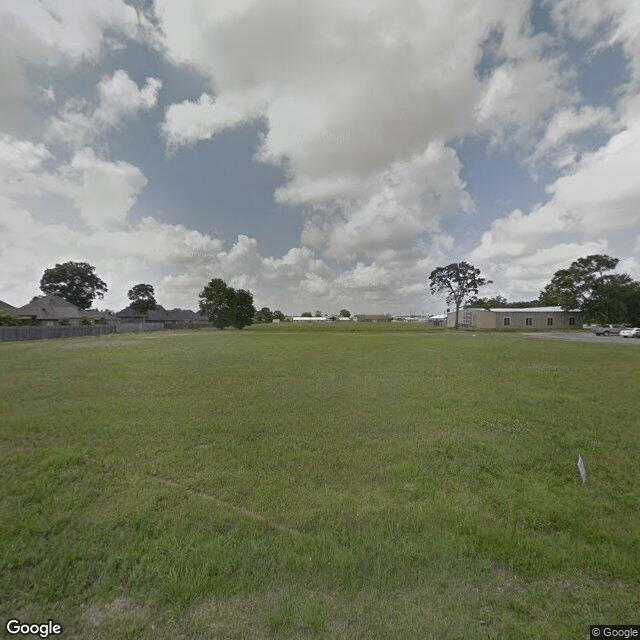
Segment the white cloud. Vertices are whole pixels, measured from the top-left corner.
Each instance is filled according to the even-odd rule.
[[[640,28],[640,4],[635,0],[558,0],[551,4],[551,13],[554,20],[575,37],[579,39],[587,39],[594,36],[599,29],[607,28],[607,36],[599,40],[595,48],[602,48],[613,45],[621,45],[629,61],[632,75],[632,85],[640,80],[640,39],[638,35]]]
[[[475,108],[475,116],[480,126],[485,127],[493,134],[495,142],[503,142],[506,134],[511,135],[515,132],[519,138],[528,133],[539,124],[540,118],[556,105],[565,103],[570,97],[564,86],[566,82],[559,68],[559,61],[539,59],[533,51],[527,59],[508,62],[493,71]]]
[[[557,112],[553,117],[547,126],[545,135],[537,149],[544,151],[560,143],[573,134],[579,133],[594,127],[603,125],[607,126],[613,123],[613,115],[610,109],[606,108],[595,108],[587,106],[580,109],[564,108]]]
[[[110,76],[104,76],[96,88],[99,99],[98,106],[90,113],[85,100],[70,100],[65,103],[61,117],[51,118],[46,135],[47,140],[77,147],[87,144],[96,136],[120,125],[124,118],[132,117],[139,111],[149,110],[156,105],[158,92],[163,83],[155,78],[147,78],[144,86],[140,88],[128,75],[124,70],[118,70]]]
[[[141,14],[123,0],[101,0],[97,2],[87,2],[83,0],[4,0],[0,5],[0,92],[2,98],[0,113],[0,127],[7,127],[14,132],[24,132],[32,128],[35,112],[33,102],[34,94],[27,79],[27,72],[31,66],[44,69],[74,67],[84,61],[93,62],[97,61],[105,49],[118,47],[122,40],[146,38],[149,31],[148,21],[143,21]]]
[[[54,165],[56,160],[45,146],[3,135],[0,139],[0,193],[12,198],[12,202],[20,196],[43,197],[54,195],[66,198],[77,209],[81,219],[90,227],[107,227],[124,223],[131,208],[148,181],[137,167],[123,161],[113,162],[99,158],[91,148],[86,147],[76,151],[70,162],[48,167],[44,165],[45,160]]]
[[[615,134],[600,149],[583,155],[580,161],[566,174],[547,187],[550,201],[537,205],[528,213],[517,210],[502,218],[494,220],[489,231],[484,233],[480,243],[471,253],[470,258],[487,267],[494,278],[504,283],[508,279],[521,291],[526,291],[526,281],[539,288],[547,282],[556,270],[585,255],[610,251],[608,239],[619,232],[637,232],[640,191],[636,168],[640,165],[640,119],[637,115],[637,99],[626,102],[626,111],[620,116],[619,125],[625,128]],[[598,117],[596,112],[591,112],[574,124],[576,129]],[[557,140],[563,139],[567,129],[561,126],[562,120],[557,119]],[[628,264],[635,265],[636,257]]]
[[[339,260],[360,255],[377,256],[383,251],[409,249],[419,243],[423,234],[438,233],[441,218],[460,212],[470,213],[473,209],[473,203],[467,193],[459,176],[460,164],[455,152],[439,143],[432,143],[425,150],[406,161],[396,161],[388,169],[365,180],[354,180],[349,189],[344,185],[338,201],[342,214],[336,219],[325,222],[326,254]],[[315,232],[320,237],[320,227],[306,229],[306,237]]]
[[[95,59],[101,52],[106,40],[105,33],[107,29],[112,29],[130,38],[135,38],[138,26],[138,15],[135,9],[121,0],[101,0],[101,2],[89,3],[79,0],[5,0],[0,10],[0,22],[3,32],[29,62],[39,62],[48,56],[50,61],[67,61],[75,63],[84,58]]]
[[[128,213],[147,181],[139,169],[126,162],[110,162],[98,158],[91,148],[84,148],[76,152],[69,164],[61,168],[55,178],[49,182],[50,191],[68,197],[77,208],[83,221],[91,227],[108,227],[125,221]]]
[[[22,182],[28,177],[30,173],[40,168],[42,164],[51,154],[43,144],[35,144],[30,141],[18,139],[7,134],[0,134],[0,192],[11,192],[15,190],[22,191]]]
[[[640,163],[640,130],[636,80],[640,77],[639,4],[628,0],[560,0],[549,5],[553,21],[591,46],[621,45],[632,69],[632,81],[609,108],[588,105],[573,86],[572,52],[561,52],[562,35],[533,35],[529,22],[530,2],[455,0],[443,4],[405,0],[308,0],[305,4],[292,0],[157,0],[155,8],[163,36],[146,17],[122,1],[45,0],[41,2],[6,0],[0,8],[0,27],[7,36],[0,44],[0,250],[9,282],[38,281],[43,269],[58,260],[89,259],[112,290],[105,304],[122,307],[132,280],[153,282],[162,304],[195,307],[198,291],[214,276],[254,291],[257,303],[296,312],[328,305],[362,311],[401,311],[427,303],[426,275],[437,265],[466,258],[479,263],[500,290],[532,298],[554,272],[578,256],[612,250],[614,233],[636,237],[640,192],[634,170]],[[154,188],[139,168],[90,147],[98,138],[156,107],[161,81],[150,76],[139,87],[127,73],[124,54],[122,68],[95,81],[95,93],[62,102],[67,86],[30,87],[26,70],[32,67],[74,70],[80,62],[88,73],[106,49],[143,36],[171,60],[198,70],[205,80],[195,101],[182,98],[166,108],[161,132],[169,150],[212,138],[223,131],[258,121],[263,132],[255,160],[281,166],[286,180],[274,194],[277,203],[302,208],[305,219],[300,245],[267,257],[254,228],[237,231],[237,239],[229,244],[180,225],[163,223],[149,215],[134,223],[129,215],[144,188]],[[461,254],[453,234],[442,232],[450,217],[468,214],[469,238],[483,223],[463,180],[467,135],[482,144],[487,138],[530,162],[534,170],[561,166],[565,174],[548,185],[548,201],[518,209],[490,224],[470,258]],[[15,132],[28,94],[37,109],[50,113],[58,98],[62,110],[47,121],[45,135]],[[595,132],[612,136],[599,150],[586,152],[581,142]],[[56,224],[37,218],[50,201],[66,209]],[[630,270],[638,267],[638,255],[624,259]],[[68,158],[61,155],[60,142],[72,147]],[[499,185],[481,186],[495,196]],[[461,218],[450,223],[453,229],[465,225]],[[607,36],[593,45],[598,29]],[[18,284],[5,289],[23,295]]]
[[[246,97],[226,96],[214,100],[210,95],[203,93],[197,101],[185,101],[181,103],[170,105],[166,110],[162,130],[169,148],[174,148],[214,137],[218,133],[226,128],[232,128],[254,118],[259,117],[260,110],[256,108],[250,108],[246,103]]]
[[[297,295],[322,294],[336,301],[370,275],[384,270],[389,287],[399,296],[409,296],[425,275],[414,270],[419,261],[453,249],[453,240],[440,229],[444,218],[463,212],[471,215],[475,208],[460,176],[461,162],[448,143],[467,134],[490,134],[496,142],[523,139],[538,127],[542,118],[561,103],[573,100],[558,59],[545,55],[545,37],[531,35],[527,4],[503,0],[457,0],[446,3],[417,3],[410,0],[376,0],[365,5],[355,0],[312,0],[304,3],[269,0],[209,4],[201,0],[188,0],[179,9],[169,0],[157,0],[156,11],[164,33],[169,58],[200,70],[211,88],[198,99],[168,106],[162,130],[169,149],[211,138],[221,131],[259,118],[265,127],[257,159],[283,167],[288,181],[274,194],[278,203],[311,206],[300,241],[325,259],[347,262],[345,274],[301,273]],[[497,28],[502,36],[493,49],[499,64],[484,78],[476,73],[484,42]],[[363,288],[362,302],[384,304],[388,293]]]

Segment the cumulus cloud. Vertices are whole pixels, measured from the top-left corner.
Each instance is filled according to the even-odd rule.
[[[14,132],[23,132],[30,128],[29,118],[33,116],[31,101],[34,95],[27,78],[28,68],[60,68],[73,67],[84,61],[95,62],[105,49],[117,47],[125,39],[145,39],[152,30],[141,14],[123,0],[102,0],[98,2],[85,2],[77,0],[6,0],[0,4],[0,31],[3,35],[0,44],[0,126],[7,127]]]
[[[7,0],[0,9],[3,32],[19,51],[21,56],[31,62],[40,64],[49,55],[51,61],[65,61],[75,63],[82,59],[95,59],[100,53],[106,41],[106,33],[110,28],[132,39],[136,36],[139,20],[135,9],[121,0],[104,0],[98,3],[88,3],[75,0],[48,0],[41,2],[33,0]]]
[[[624,129],[614,135],[600,149],[584,155],[571,171],[548,186],[549,201],[536,206],[528,213],[516,210],[492,223],[490,230],[483,234],[480,243],[471,253],[471,259],[488,266],[497,277],[509,276],[522,283],[528,273],[533,280],[541,272],[548,280],[555,271],[578,257],[607,251],[607,238],[620,231],[632,232],[637,228],[640,193],[636,167],[640,165],[640,119],[635,108],[636,101],[631,101],[627,112],[620,120]],[[550,257],[554,258],[549,262],[543,261]]]
[[[192,309],[204,284],[214,276],[255,292],[257,303],[297,311],[326,304],[363,310],[400,310],[426,298],[426,274],[439,264],[467,258],[481,265],[500,291],[527,298],[537,294],[553,272],[581,255],[609,251],[613,232],[636,236],[639,192],[634,170],[640,161],[637,85],[640,75],[639,4],[630,0],[559,0],[549,5],[551,20],[561,28],[553,34],[532,33],[529,4],[503,0],[424,2],[409,0],[308,0],[305,4],[292,0],[155,0],[153,22],[122,0],[88,3],[75,0],[6,1],[0,9],[0,26],[7,35],[0,45],[0,246],[10,282],[38,281],[43,268],[63,259],[90,259],[114,292],[104,303],[123,307],[130,277],[154,282],[159,295]],[[273,195],[279,204],[301,208],[305,219],[299,246],[267,256],[249,228],[229,243],[149,215],[134,223],[129,214],[149,180],[138,167],[91,146],[128,120],[156,107],[161,81],[150,76],[138,86],[123,68],[96,79],[95,93],[70,99],[47,121],[44,136],[16,133],[27,94],[48,114],[63,93],[57,86],[30,87],[26,70],[30,67],[72,69],[82,62],[97,63],[103,51],[143,37],[173,62],[197,70],[204,80],[199,97],[167,105],[160,133],[171,151],[212,138],[226,130],[260,122],[256,161],[280,166],[285,180]],[[453,235],[442,230],[452,217],[464,215],[475,224],[478,213],[463,178],[464,151],[458,143],[468,137],[518,150],[534,170],[554,164],[565,172],[549,181],[547,201],[518,209],[492,222],[471,254],[462,255]],[[590,107],[578,93],[567,56],[557,44],[567,33],[595,47],[621,46],[632,74],[617,105]],[[28,205],[39,197],[42,206],[61,199],[68,208],[64,222],[43,222]],[[611,136],[599,150],[582,145],[583,135]],[[637,256],[625,259],[629,269],[637,269]]]
[[[103,160],[97,157],[91,148],[84,148],[75,153],[70,163],[61,167],[56,175],[47,180],[50,192],[69,198],[78,210],[83,221],[91,227],[108,227],[125,221],[128,213],[147,181],[145,177],[137,167],[122,161],[113,162]]]
[[[44,165],[45,160],[55,164],[55,158],[45,146],[3,135],[0,139],[0,193],[14,200],[23,196],[38,196],[55,195],[68,199],[75,207],[84,223],[92,227],[104,227],[124,222],[137,197],[146,184],[146,178],[137,167],[122,161],[113,162],[99,158],[91,148],[86,147],[77,151],[68,163],[58,163],[50,168]]]
[[[167,55],[176,62],[197,68],[211,87],[198,100],[180,102],[166,108],[162,131],[169,149],[214,137],[223,130],[259,120],[264,129],[256,159],[283,167],[287,181],[274,193],[278,203],[310,206],[300,241],[325,260],[339,260],[349,265],[344,274],[300,274],[299,294],[315,292],[336,300],[356,283],[386,280],[400,295],[409,294],[425,276],[413,270],[419,261],[453,248],[452,237],[442,233],[442,221],[455,214],[473,215],[474,205],[461,178],[461,162],[449,143],[468,134],[490,135],[497,143],[531,134],[543,117],[571,99],[559,59],[547,53],[545,37],[531,34],[527,5],[501,0],[416,3],[409,0],[377,0],[365,6],[355,0],[295,2],[270,0],[209,4],[201,0],[190,0],[178,9],[170,0],[157,0],[156,12],[165,37]],[[490,41],[492,56],[490,65],[482,59]]]
[[[52,155],[43,144],[35,144],[31,141],[19,139],[7,134],[0,134],[0,178],[0,192],[11,192],[16,189],[22,190],[20,183],[24,181],[32,171],[39,169],[44,161]]]
[[[318,215],[315,222],[309,222],[304,232],[304,238],[316,245],[325,245],[325,255],[338,259],[353,258],[358,255],[378,256],[383,251],[409,249],[419,243],[423,234],[437,233],[441,218],[461,212],[471,213],[474,206],[459,175],[460,163],[454,150],[436,142],[429,145],[421,154],[417,154],[406,161],[396,161],[388,168],[365,179],[342,180],[339,191],[334,192],[334,200],[339,207],[339,214],[329,210],[329,218]]]
[[[161,81],[155,78],[147,78],[144,86],[140,88],[128,75],[125,70],[118,70],[110,76],[103,77],[97,87],[98,105],[93,111],[89,110],[86,100],[71,99],[66,102],[62,111],[62,116],[51,118],[46,135],[47,140],[77,147],[87,144],[96,136],[120,125],[123,119],[134,116],[137,112],[152,109],[156,104],[158,91],[162,85]]]
[[[570,166],[577,160],[585,145],[582,135],[588,132],[595,132],[610,133],[618,126],[617,118],[611,109],[605,107],[595,108],[588,105],[581,108],[564,107],[554,114],[547,125],[546,131],[544,136],[537,145],[535,150],[529,159],[529,164],[534,170],[545,162],[551,161],[553,165],[560,169]]]

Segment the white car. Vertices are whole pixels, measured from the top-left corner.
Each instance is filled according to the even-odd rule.
[[[627,328],[622,330],[621,330],[619,334],[621,337],[628,338],[640,338],[640,328]]]

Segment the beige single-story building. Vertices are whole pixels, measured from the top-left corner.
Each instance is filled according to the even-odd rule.
[[[558,306],[552,307],[506,308],[468,308],[459,310],[459,328],[482,329],[543,329],[548,330],[581,328],[582,323],[581,312],[577,310],[564,311]],[[456,312],[447,313],[446,327],[451,328],[455,326]]]

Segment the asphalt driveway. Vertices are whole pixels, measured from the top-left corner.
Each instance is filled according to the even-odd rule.
[[[628,338],[623,338],[619,336],[598,336],[590,331],[571,331],[567,332],[544,332],[526,333],[527,336],[557,339],[572,340],[603,343],[614,343],[636,345],[640,345],[640,339]]]

